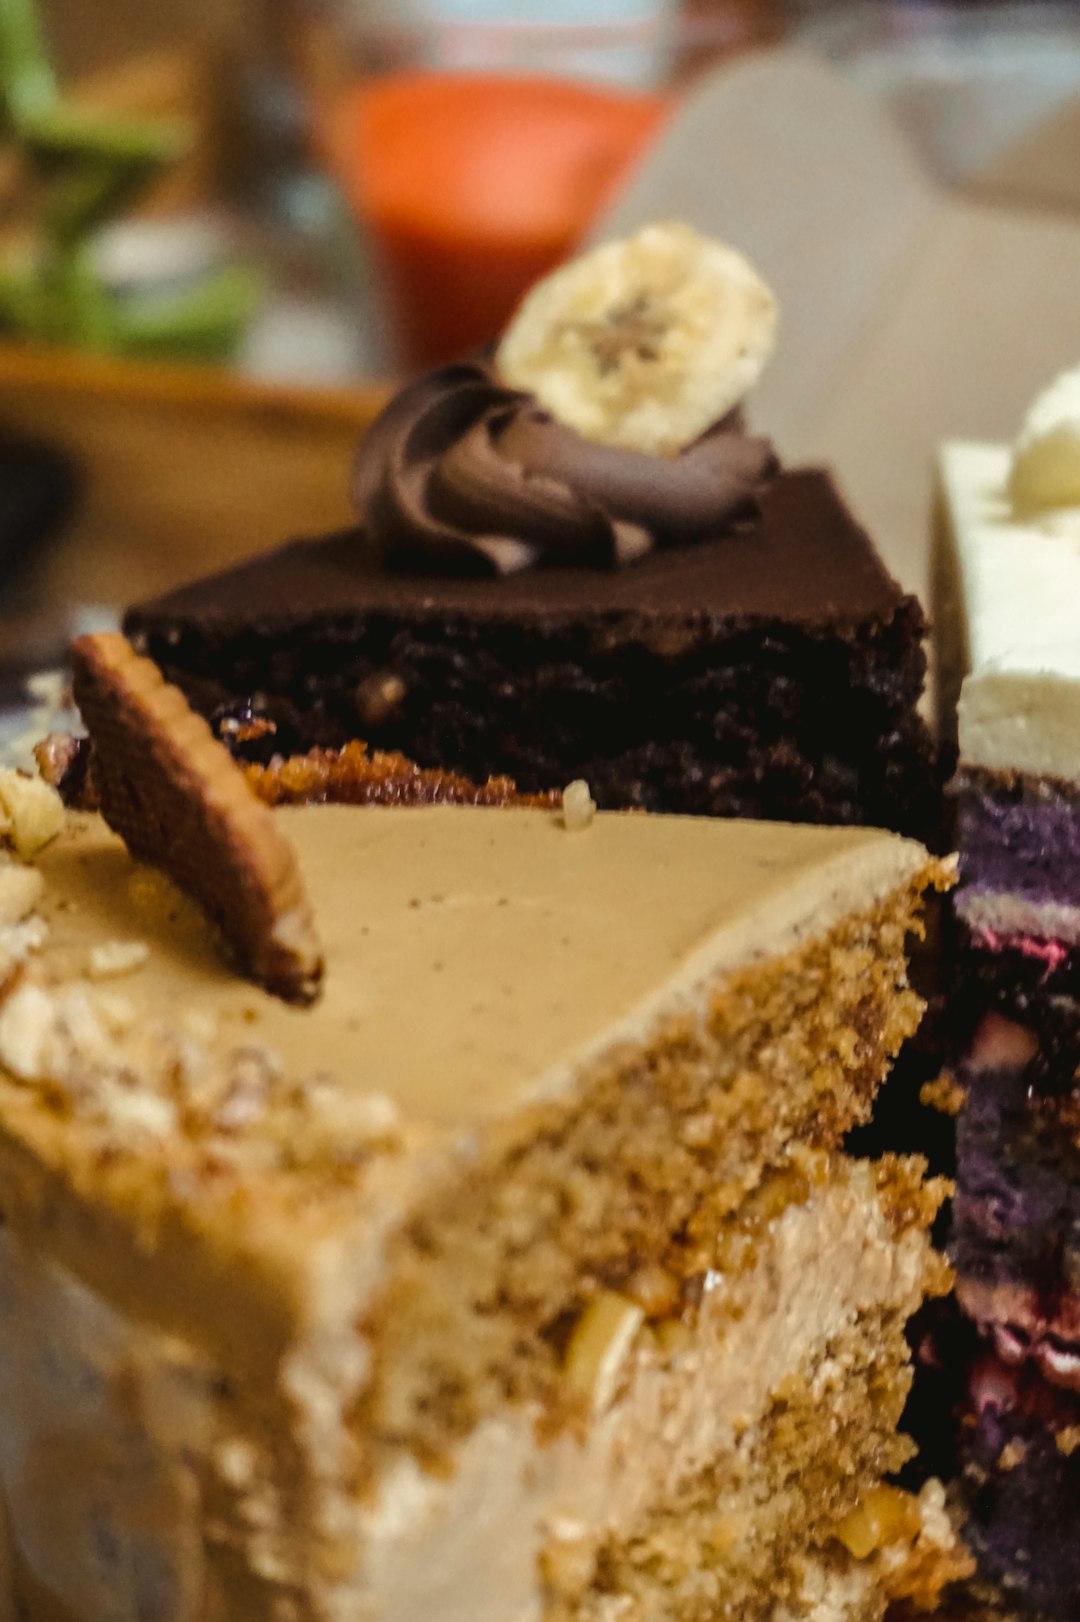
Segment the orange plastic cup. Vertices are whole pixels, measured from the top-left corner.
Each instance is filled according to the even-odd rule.
[[[550,78],[420,71],[391,75],[360,87],[349,96],[335,144],[346,188],[368,240],[394,332],[393,353],[403,370],[420,370],[445,363],[499,334],[527,286],[566,257],[668,114],[670,103],[663,97]]]

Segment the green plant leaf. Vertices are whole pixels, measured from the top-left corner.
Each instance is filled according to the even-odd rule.
[[[46,48],[37,7],[33,0],[0,0],[0,85],[10,125],[17,130],[24,120],[39,114],[55,102],[57,95],[56,82]]]
[[[265,295],[265,276],[251,265],[230,264],[210,274],[193,285],[168,292],[143,293],[118,299],[114,302],[115,340],[118,347],[129,352],[155,353],[206,359],[227,357],[250,322]]]

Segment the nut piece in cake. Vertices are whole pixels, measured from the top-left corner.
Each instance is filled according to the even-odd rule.
[[[59,796],[52,787],[39,778],[18,770],[0,768],[0,845],[8,841],[19,857],[30,858],[58,834],[63,824],[63,806]]]

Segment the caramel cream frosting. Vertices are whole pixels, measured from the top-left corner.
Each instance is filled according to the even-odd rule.
[[[659,547],[717,537],[736,517],[747,512],[777,464],[769,441],[746,434],[734,412],[674,456],[660,456],[589,441],[542,410],[532,396],[504,385],[486,362],[480,359],[434,371],[402,390],[382,412],[362,441],[354,468],[353,495],[372,541],[389,560],[438,573],[508,574],[532,566],[600,566],[625,564]]]
[[[325,944],[328,977],[323,998],[311,1011],[290,1008],[230,972],[199,911],[156,874],[133,864],[122,844],[95,815],[77,813],[37,863],[45,886],[38,913],[49,931],[40,975],[55,987],[90,978],[91,1005],[113,990],[133,1005],[140,1029],[184,1019],[218,1057],[238,1047],[266,1047],[289,1075],[330,1074],[353,1096],[377,1095],[409,1122],[453,1133],[518,1111],[573,1084],[574,1074],[605,1049],[643,1035],[653,1019],[677,1006],[707,979],[769,952],[779,953],[909,880],[926,859],[919,845],[880,832],[689,818],[601,814],[584,830],[568,832],[559,813],[511,809],[490,816],[469,808],[392,809],[320,806],[282,809],[275,814],[298,852]],[[13,1064],[11,1005],[0,1017],[0,1065],[35,1068],[33,1053]],[[109,950],[117,943],[134,947],[133,971],[110,986]]]

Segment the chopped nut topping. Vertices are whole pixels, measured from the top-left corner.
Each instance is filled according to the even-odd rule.
[[[29,859],[59,834],[63,825],[64,809],[59,794],[40,778],[16,770],[0,768],[0,817],[3,823],[2,831],[22,859]]]
[[[281,1077],[281,1065],[270,1049],[249,1047],[237,1053],[227,1090],[213,1112],[212,1121],[217,1131],[235,1133],[254,1123],[265,1113],[270,1099],[271,1086]]]
[[[111,1129],[127,1137],[133,1133],[163,1140],[175,1132],[177,1125],[177,1108],[171,1100],[137,1085],[128,1087],[114,1086],[109,1088],[104,1100],[107,1118]]]
[[[0,929],[22,923],[30,914],[38,903],[44,890],[44,881],[40,872],[35,868],[23,866],[8,858],[0,866]]]
[[[149,949],[145,942],[134,940],[115,940],[98,944],[91,948],[89,955],[89,972],[92,979],[98,980],[123,976],[139,968],[149,958]]]
[[[13,970],[25,962],[31,953],[39,951],[44,945],[48,932],[45,921],[37,917],[31,917],[18,924],[0,925],[0,987],[8,980]]]
[[[28,982],[18,986],[0,1007],[0,1061],[14,1076],[25,1081],[44,1079],[47,1074],[46,1062],[55,1023],[55,1000],[39,986]]]
[[[563,791],[562,804],[564,826],[571,831],[579,831],[589,826],[595,817],[596,806],[592,798],[588,783],[581,778],[570,783]]]

